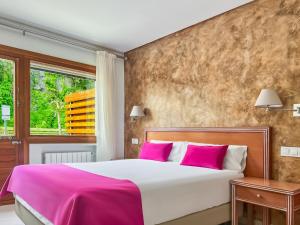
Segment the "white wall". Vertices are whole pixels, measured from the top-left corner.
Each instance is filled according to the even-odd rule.
[[[30,34],[23,36],[21,32],[6,27],[0,26],[0,44],[22,49],[35,52],[58,57],[92,65],[96,65],[96,56],[95,52],[87,50],[77,47],[65,44],[59,42],[44,38],[37,37]]]
[[[24,37],[21,32],[1,26],[0,27],[0,44],[49,55],[87,64],[95,65],[96,60],[96,56],[95,52],[94,52],[77,47],[38,37],[28,34],[27,33]],[[118,103],[118,140],[118,158],[124,158],[124,60],[118,58],[117,63],[117,74],[119,78],[118,91],[119,98]],[[30,144],[30,162],[35,163],[41,163],[41,152],[47,151],[55,149],[68,151],[84,149],[95,147],[87,144]]]

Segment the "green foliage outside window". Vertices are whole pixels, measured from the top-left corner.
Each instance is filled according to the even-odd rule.
[[[65,131],[65,101],[64,103],[65,96],[75,92],[82,91],[94,88],[94,80],[90,79],[72,76],[58,73],[54,72],[31,69],[31,101],[30,120],[31,134],[47,134],[66,135]],[[33,128],[49,128],[56,129],[51,131],[47,130],[35,129]]]
[[[65,104],[64,102],[65,96],[71,93],[82,91],[94,88],[94,80],[86,78],[58,73],[50,71],[44,71],[36,69],[31,69],[30,74],[31,81],[30,88],[31,97],[30,114],[30,126],[31,134],[52,135],[66,135],[65,131]],[[14,61],[0,59],[0,105],[9,105],[11,109],[11,118],[8,122],[8,130],[12,132],[14,125]],[[3,129],[4,122],[0,118],[0,133]]]
[[[10,107],[10,119],[7,123],[9,132],[9,134],[15,133],[13,132],[14,122],[14,99],[13,101],[14,95],[14,62],[9,60],[0,59],[0,111],[2,105],[9,105]],[[4,122],[0,117],[0,135],[3,134],[3,130]]]

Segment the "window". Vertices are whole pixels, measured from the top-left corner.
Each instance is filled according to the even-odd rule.
[[[11,60],[0,58],[0,108],[1,112],[0,125],[0,137],[3,136],[14,136],[15,134],[15,118],[14,114],[15,114],[14,108],[15,108],[14,104],[15,92],[14,93],[15,87],[15,62]]]
[[[32,62],[30,69],[30,135],[53,135],[76,136],[95,135],[95,75],[87,73],[45,64]]]

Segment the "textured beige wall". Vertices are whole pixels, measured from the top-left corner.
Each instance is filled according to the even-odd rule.
[[[130,143],[132,137],[138,137],[143,140],[143,131],[145,127],[202,127],[269,126],[273,127],[272,136],[272,174],[275,179],[300,182],[300,159],[280,157],[280,146],[300,146],[300,118],[293,118],[291,112],[274,112],[268,113],[261,109],[254,108],[255,101],[261,89],[265,87],[272,87],[278,91],[286,107],[291,107],[293,103],[300,103],[300,0],[259,0],[232,11],[129,52],[125,55],[129,58],[125,64],[125,91],[126,95],[125,126],[125,151],[127,157],[136,157],[138,148]],[[130,123],[129,115],[131,107],[136,104],[140,104],[147,108],[147,117],[135,123]]]

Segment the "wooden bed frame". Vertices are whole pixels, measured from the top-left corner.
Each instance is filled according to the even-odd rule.
[[[270,127],[248,127],[246,128],[153,128],[145,130],[145,141],[154,140],[177,141],[183,141],[204,143],[217,144],[221,144],[244,145],[248,146],[247,154],[247,165],[244,173],[246,177],[247,176],[262,178],[270,178],[270,145],[269,147],[270,139]]]
[[[270,127],[249,127],[245,128],[153,128],[145,130],[145,141],[155,140],[176,141],[184,141],[217,144],[221,144],[244,145],[248,146],[247,155],[247,164],[244,174],[247,176],[269,179],[270,175]],[[223,205],[192,214],[181,218],[160,224],[161,225],[198,225],[201,221],[201,225],[216,225],[229,222],[231,218],[231,210],[230,203],[228,203]],[[26,225],[43,225],[39,220],[17,201],[16,202],[16,212]],[[268,216],[268,211],[263,211],[263,216]]]

